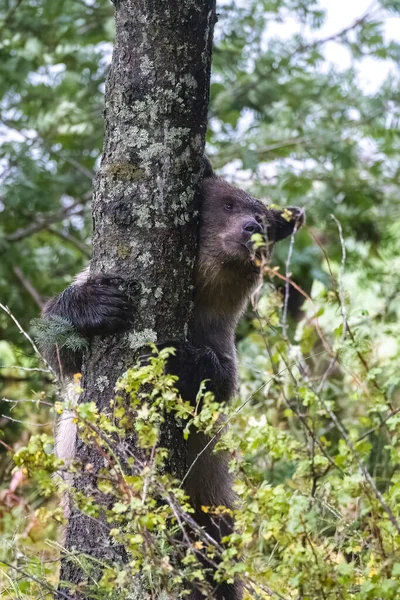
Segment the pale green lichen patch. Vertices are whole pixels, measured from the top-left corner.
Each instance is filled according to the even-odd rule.
[[[128,337],[129,343],[129,347],[134,350],[145,346],[150,343],[155,343],[157,340],[157,334],[153,329],[146,328],[139,332],[135,332],[129,333]]]
[[[148,295],[152,293],[152,289],[150,287],[146,287],[144,283],[142,281],[141,286],[141,291],[142,295]]]
[[[161,287],[157,287],[154,293],[154,296],[157,300],[161,299],[163,295],[163,291]]]
[[[140,128],[136,125],[126,127],[126,135],[130,145],[137,148],[141,148],[145,146],[149,143],[150,136],[147,130],[143,128]]]
[[[154,260],[151,253],[147,251],[145,252],[143,252],[139,257],[138,255],[137,261],[141,263],[144,266],[151,266],[154,262]]]
[[[110,385],[109,381],[107,377],[103,375],[98,377],[95,384],[98,389],[102,392]]]
[[[196,134],[192,139],[191,141],[191,145],[194,150],[197,151],[201,149],[203,144],[202,136],[200,134]]]
[[[149,206],[145,205],[140,206],[136,207],[132,210],[134,218],[135,216],[136,223],[138,227],[151,227],[151,211]],[[132,239],[131,246],[135,245],[135,243]]]
[[[105,273],[114,271],[116,264],[114,259],[110,256],[105,256],[102,260],[102,269]]]
[[[189,89],[194,90],[196,89],[198,85],[196,80],[192,74],[187,73],[187,74],[184,75],[182,79],[184,83]]]
[[[129,257],[131,253],[131,249],[129,246],[125,245],[119,245],[117,249],[117,254],[121,259],[125,259]]]
[[[182,208],[186,208],[190,207],[193,199],[193,190],[190,188],[184,192],[180,194],[179,199]]]
[[[147,96],[146,100],[135,101],[129,113],[131,119],[133,114],[137,120],[137,123],[140,123],[147,128],[153,125],[156,125],[160,108],[159,101]]]
[[[172,147],[179,147],[187,137],[190,133],[190,129],[183,127],[170,127],[165,129],[164,134],[165,143]]]
[[[182,215],[176,215],[174,219],[174,222],[175,226],[182,226],[186,224],[190,220],[188,215],[185,213],[180,214]]]
[[[109,164],[104,167],[105,174],[109,177],[115,178],[120,180],[129,181],[138,181],[142,179],[144,175],[143,170],[134,165],[130,163],[124,162],[126,163],[113,163]]]
[[[155,143],[150,144],[145,148],[139,150],[139,155],[141,162],[142,167],[149,176],[152,173],[153,161],[155,158],[165,156],[166,148],[164,144],[157,142],[153,142]]]
[[[154,64],[147,55],[140,57],[140,67],[139,67],[142,74],[146,76],[149,75],[154,68]]]

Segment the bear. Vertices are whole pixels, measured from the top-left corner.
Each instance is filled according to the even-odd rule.
[[[163,340],[161,346],[175,346],[175,355],[168,357],[167,370],[178,377],[177,387],[182,398],[194,404],[201,384],[204,380],[218,402],[226,403],[234,396],[237,384],[237,356],[235,344],[235,333],[238,322],[247,305],[250,296],[260,280],[261,258],[269,259],[274,245],[297,230],[304,222],[304,210],[291,207],[285,211],[270,208],[244,191],[215,175],[207,158],[202,184],[198,252],[195,274],[193,315],[186,342]],[[134,309],[119,287],[113,274],[90,275],[87,269],[78,275],[72,285],[45,305],[42,316],[46,321],[58,316],[69,322],[78,332],[89,340],[95,336],[110,335],[123,330],[131,320]],[[224,452],[214,452],[216,440],[212,442],[201,432],[191,432],[189,436],[187,463],[190,467],[185,482],[185,488],[194,509],[194,519],[218,543],[233,531],[233,522],[231,518],[211,516],[202,510],[203,506],[217,506],[236,507],[228,465],[228,458]],[[58,373],[68,378],[81,370],[83,354],[80,350],[74,351],[44,343],[42,348],[45,358]],[[76,427],[68,414],[59,425],[56,446],[57,455],[68,462],[74,458]],[[233,583],[216,583],[210,576],[217,600],[242,600],[242,583],[238,580]],[[255,249],[253,234],[258,234],[264,242],[261,248]],[[193,589],[189,598],[195,600],[205,598],[200,591]]]

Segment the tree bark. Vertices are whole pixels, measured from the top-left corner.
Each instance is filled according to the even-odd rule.
[[[213,29],[215,20],[215,0],[115,0],[116,38],[105,98],[105,138],[101,166],[96,179],[93,203],[93,256],[90,267],[91,273],[112,273],[123,279],[134,304],[134,327],[123,335],[93,340],[84,365],[82,402],[95,401],[101,411],[108,409],[118,377],[134,363],[139,349],[149,342],[184,338],[191,312],[193,271],[196,254],[198,201],[206,131]],[[111,544],[105,524],[83,515],[73,508],[66,533],[66,548],[106,562],[121,562],[124,552]],[[79,491],[97,494],[96,473],[105,466],[103,458],[92,448],[77,440],[77,458],[84,464],[93,464],[93,472],[76,475],[75,488]],[[186,464],[182,432],[176,430],[170,418],[162,434],[162,445],[169,449],[169,466],[177,477],[184,475]],[[60,581],[78,583],[85,577],[77,564],[66,557],[62,562]],[[147,597],[138,583],[137,598]],[[74,598],[89,597],[79,592]]]

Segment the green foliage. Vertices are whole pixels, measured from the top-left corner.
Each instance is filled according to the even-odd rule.
[[[166,457],[158,442],[165,411],[175,415],[185,437],[193,427],[214,435],[223,416],[229,424],[218,444],[230,453],[240,505],[236,515],[237,531],[224,549],[218,577],[227,578],[242,572],[248,597],[319,600],[396,600],[400,583],[399,374],[399,311],[397,299],[400,291],[399,232],[399,80],[395,71],[371,94],[362,87],[357,71],[365,56],[387,66],[399,61],[399,43],[387,40],[384,27],[388,15],[399,16],[399,1],[380,0],[358,23],[345,22],[333,40],[349,53],[352,68],[339,69],[325,58],[326,40],[319,31],[325,16],[317,2],[309,0],[251,0],[221,5],[214,55],[208,144],[213,164],[248,189],[273,204],[306,206],[308,225],[298,232],[292,253],[290,239],[276,248],[273,265],[266,265],[264,281],[239,329],[240,390],[233,408],[222,407],[201,391],[196,409],[174,392],[175,378],[163,374],[164,351],[139,370],[130,370],[123,379],[110,414],[99,414],[94,404],[78,406],[75,417],[85,442],[101,447],[108,459],[98,487],[114,499],[108,514],[112,539],[124,545],[131,560],[125,565],[106,565],[99,588],[90,590],[87,597],[135,597],[135,577],[139,572],[153,590],[178,588],[185,577],[203,585],[204,573],[189,545],[176,546],[180,522],[190,529],[190,509],[177,482],[164,472]],[[104,83],[113,32],[111,3],[107,0],[55,2],[51,0],[0,0],[0,100],[2,146],[0,152],[0,296],[27,331],[45,298],[64,288],[89,256],[91,180],[98,161],[103,134],[102,113]],[[52,497],[54,471],[63,469],[50,452],[54,410],[50,374],[41,368],[28,341],[4,312],[0,313],[0,368],[2,437],[0,509],[0,592],[3,597],[32,599],[48,593],[57,582],[56,526],[63,521],[61,509]],[[55,319],[49,328],[37,321],[39,338],[77,349],[85,344],[68,323]],[[136,435],[144,455],[128,466],[136,472],[127,475],[126,464],[116,455],[113,440],[128,436]],[[74,495],[81,510],[96,519],[100,508],[91,498]],[[281,40],[275,32],[289,17],[298,29]],[[287,276],[292,280],[288,304],[283,299]],[[219,551],[199,536],[197,540],[213,555]],[[89,573],[93,566],[86,557],[78,557]],[[341,238],[333,214],[344,232]],[[79,463],[67,468],[79,473]]]
[[[140,575],[149,588],[157,591],[182,589],[185,581],[194,581],[196,585],[210,591],[204,579],[204,569],[197,559],[195,550],[210,545],[208,555],[214,558],[216,551],[199,530],[189,544],[178,541],[181,534],[187,540],[192,524],[190,515],[193,511],[188,502],[180,483],[163,470],[167,452],[158,446],[159,436],[165,413],[172,412],[179,421],[183,419],[197,429],[212,434],[216,429],[218,416],[224,408],[215,403],[211,394],[199,392],[198,405],[194,408],[180,398],[174,387],[176,378],[164,373],[165,360],[174,349],[164,349],[149,360],[149,365],[129,370],[118,384],[119,395],[111,402],[109,413],[100,413],[93,402],[79,404],[74,410],[80,436],[86,443],[95,445],[103,454],[107,465],[98,473],[98,489],[110,499],[104,516],[110,525],[110,539],[124,547],[129,557],[128,563],[123,565],[107,565],[98,584],[94,588],[89,575],[96,564],[87,556],[82,559],[89,580],[79,585],[89,598],[106,598],[108,593],[118,593],[120,598],[130,598],[135,590],[136,576]],[[15,466],[32,478],[45,494],[54,492],[54,481],[50,476],[57,471],[77,474],[81,466],[76,463],[68,467],[52,453],[52,445],[48,435],[32,436],[27,447],[21,448],[14,456]],[[99,518],[100,508],[95,499],[74,490],[65,482],[62,487],[69,491],[80,511],[92,518]],[[232,560],[238,554],[234,546],[225,550],[226,562],[221,564],[219,577],[225,579],[233,576],[238,567]],[[127,441],[134,433],[140,453],[136,455],[129,454]],[[51,517],[60,519],[60,511],[51,511]],[[209,510],[227,510],[222,507],[209,507]],[[33,573],[29,570],[21,584]],[[122,449],[125,444],[128,454],[128,459]],[[76,560],[72,552],[70,560]],[[85,470],[90,469],[90,465],[85,465]],[[55,408],[60,413],[60,405]]]
[[[33,332],[35,338],[40,346],[53,345],[57,345],[59,349],[64,348],[74,351],[81,350],[88,346],[88,342],[72,325],[69,321],[57,315],[53,315],[50,319],[36,319],[32,320]]]

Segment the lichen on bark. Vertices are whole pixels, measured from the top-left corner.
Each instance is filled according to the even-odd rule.
[[[84,363],[82,402],[95,401],[100,410],[107,410],[117,378],[134,363],[138,350],[148,341],[184,338],[192,307],[193,273],[196,252],[198,203],[207,120],[212,39],[215,16],[215,0],[184,0],[172,3],[168,0],[115,0],[116,37],[105,97],[105,136],[101,166],[96,178],[93,202],[93,256],[90,267],[91,273],[110,272],[122,278],[133,307],[133,327],[123,335],[93,340]],[[66,548],[111,562],[123,560],[123,551],[111,544],[103,524],[73,510],[66,534]],[[169,419],[162,434],[162,444],[169,449],[169,466],[178,477],[183,475],[186,465],[182,434]],[[76,475],[76,489],[98,495],[95,474],[105,463],[95,450],[78,440],[77,454],[83,465],[91,463],[94,472]],[[70,583],[81,582],[83,575],[77,564],[66,557],[62,562],[61,579]],[[139,580],[137,598],[146,597]]]

